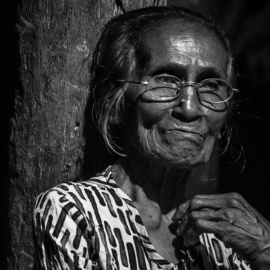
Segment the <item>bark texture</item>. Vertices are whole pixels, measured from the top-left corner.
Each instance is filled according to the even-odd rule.
[[[10,158],[11,178],[9,184],[9,225],[10,233],[8,259],[8,269],[32,269],[33,265],[32,220],[33,199],[41,192],[59,183],[78,178],[81,172],[84,156],[84,112],[88,94],[88,83],[89,77],[86,63],[90,56],[99,35],[99,30],[109,18],[128,10],[146,6],[166,4],[166,0],[157,1],[153,0],[114,0],[22,0],[19,8],[18,29],[20,60],[20,79],[15,91],[14,115],[11,119]]]

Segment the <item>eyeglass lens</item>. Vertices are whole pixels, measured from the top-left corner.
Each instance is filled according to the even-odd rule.
[[[200,100],[205,101],[212,103],[220,103],[225,102],[233,95],[233,90],[231,86],[225,81],[217,79],[207,79],[199,83],[184,83],[179,79],[175,77],[171,76],[156,76],[151,78],[148,82],[147,86],[147,90],[151,97],[158,100],[160,99],[165,100],[171,100],[181,95],[181,91],[186,87],[191,86],[196,89],[199,96]]]

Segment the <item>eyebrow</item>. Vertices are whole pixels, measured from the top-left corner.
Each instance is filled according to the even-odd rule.
[[[216,68],[214,67],[202,67],[200,72],[198,74],[198,79],[202,80],[208,78],[213,78],[224,79],[222,75],[223,73],[226,74],[223,72],[222,72]]]
[[[149,71],[147,75],[153,76],[157,75],[161,73],[168,73],[173,75],[177,77],[180,75],[184,77],[186,76],[188,71],[185,66],[180,65],[175,63],[169,63],[169,64],[158,66],[151,70],[151,68]],[[215,78],[224,79],[222,75],[226,73],[223,71],[218,70],[216,67],[212,66],[208,66],[206,67],[200,67],[197,76],[197,80],[200,81],[207,78]]]
[[[151,67],[148,73],[153,76],[163,72],[164,73],[169,73],[175,76],[179,76],[179,74],[183,75],[184,76],[186,75],[187,71],[185,67],[178,64],[172,63],[168,63],[170,64],[162,65],[158,66],[153,68],[152,70]]]

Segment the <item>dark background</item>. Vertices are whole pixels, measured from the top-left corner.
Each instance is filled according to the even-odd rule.
[[[233,144],[234,151],[230,151],[221,157],[220,175],[221,181],[221,192],[236,191],[243,195],[247,201],[263,214],[266,218],[270,219],[270,212],[269,208],[270,204],[270,156],[270,100],[269,96],[270,84],[270,1],[250,1],[240,0],[236,1],[230,0],[225,1],[213,0],[191,0],[189,1],[169,0],[167,4],[176,5],[182,5],[212,17],[225,29],[232,44],[233,49],[238,71],[238,87],[241,91],[238,97],[239,105],[235,114],[234,126],[238,136],[234,136]],[[238,160],[237,158],[240,147],[242,147],[244,152]],[[245,162],[245,167],[242,173],[241,171]]]

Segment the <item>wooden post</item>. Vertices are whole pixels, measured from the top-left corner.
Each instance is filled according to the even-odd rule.
[[[8,259],[8,269],[32,269],[33,261],[32,227],[31,229],[33,202],[34,198],[41,192],[59,183],[78,178],[80,174],[84,156],[84,147],[85,143],[83,135],[84,119],[84,112],[88,94],[88,83],[89,79],[86,61],[91,58],[91,54],[99,35],[99,31],[106,21],[125,10],[130,10],[146,6],[166,4],[166,0],[145,0],[141,1],[131,0],[105,0],[101,1],[91,0],[22,0],[20,5],[18,30],[20,59],[20,74],[19,85],[15,90],[14,114],[11,119],[10,158],[11,178],[9,184],[9,216],[8,220],[10,232]]]

